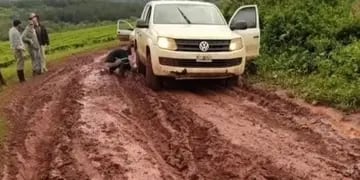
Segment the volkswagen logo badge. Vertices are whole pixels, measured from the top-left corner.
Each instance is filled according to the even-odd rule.
[[[199,47],[202,52],[207,52],[208,51],[210,46],[208,42],[204,41],[202,41],[201,43],[200,41]]]

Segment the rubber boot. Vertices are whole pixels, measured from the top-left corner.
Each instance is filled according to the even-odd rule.
[[[18,70],[17,73],[19,80],[20,83],[25,82],[25,78],[24,71],[22,70]]]
[[[0,86],[4,85],[5,87],[6,83],[5,80],[2,75],[0,71]]]
[[[33,77],[43,74],[41,72],[41,70],[33,70]]]

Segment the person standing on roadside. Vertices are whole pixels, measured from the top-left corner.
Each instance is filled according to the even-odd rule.
[[[27,46],[32,62],[33,77],[34,76],[39,75],[42,73],[41,70],[42,67],[41,62],[40,47],[41,48],[35,31],[33,19],[36,18],[33,14],[31,14],[29,19],[29,23],[25,29],[22,35],[22,39],[23,41]]]
[[[9,31],[9,39],[12,50],[13,50],[15,59],[17,63],[17,75],[19,79],[20,82],[24,82],[25,81],[24,68],[24,62],[25,58],[24,57],[25,47],[21,36],[20,29],[21,21],[17,20],[14,20],[13,22],[13,26]]]
[[[45,55],[46,47],[49,46],[49,37],[46,29],[45,26],[40,23],[40,17],[34,13],[32,13],[31,16],[34,17],[32,20],[34,24],[35,29],[39,44],[40,44],[40,51],[42,68],[42,72],[46,72],[48,71],[46,65],[46,57]]]
[[[7,85],[6,84],[6,83],[3,76],[2,77],[1,68],[0,71],[0,87],[3,86]]]

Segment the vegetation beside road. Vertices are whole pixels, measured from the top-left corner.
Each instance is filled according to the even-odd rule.
[[[40,15],[42,23],[46,25],[47,29],[52,33],[57,32],[62,32],[77,29],[82,29],[91,26],[97,26],[107,24],[114,24],[117,19],[122,18],[128,18],[134,16],[140,16],[140,14],[144,4],[144,0],[68,0],[18,0],[14,1],[0,1],[0,41],[8,40],[8,30],[11,26],[12,20],[16,18],[21,20],[25,23],[23,25],[24,27],[30,12],[35,12]]]
[[[319,102],[332,105],[338,108],[348,110],[360,108],[360,0],[305,0],[301,1],[295,0],[280,1],[264,0],[221,0],[221,7],[226,17],[229,18],[238,6],[245,4],[258,4],[260,12],[262,35],[262,42],[261,56],[256,62],[259,66],[259,71],[258,76],[251,78],[259,81],[279,85],[284,88],[290,89],[294,90],[296,94],[312,102]]]
[[[50,46],[48,50],[48,54],[53,54],[59,52],[68,52],[69,50],[82,48],[88,46],[95,44],[99,44],[116,40],[116,27],[113,23],[113,25],[108,25],[104,26],[94,27],[77,30],[70,31],[50,34]],[[5,67],[15,63],[14,56],[10,48],[9,42],[5,41],[0,42],[0,54],[2,55],[0,61],[0,67]]]

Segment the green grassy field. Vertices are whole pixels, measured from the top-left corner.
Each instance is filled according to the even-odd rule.
[[[57,52],[66,52],[74,49],[78,49],[96,44],[108,42],[115,40],[116,36],[116,25],[106,25],[108,26],[103,26],[83,29],[65,32],[50,34],[51,44],[47,54],[53,54]],[[15,62],[14,57],[11,51],[10,47],[9,42],[0,42],[0,52],[1,56],[0,63],[0,67],[7,67]]]

